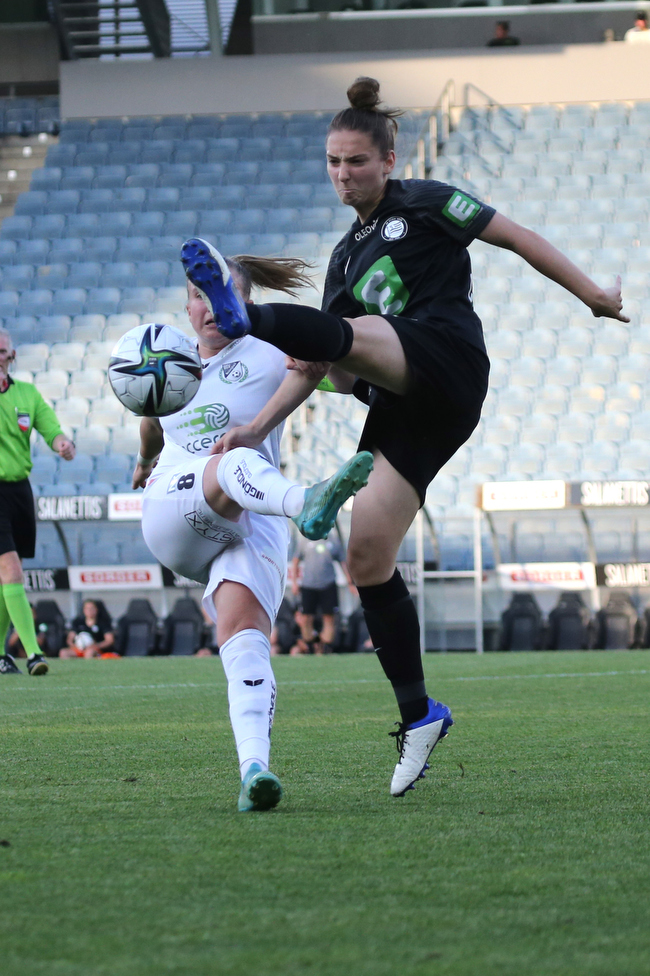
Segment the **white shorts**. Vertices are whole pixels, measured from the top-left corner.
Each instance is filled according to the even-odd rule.
[[[229,521],[212,510],[205,500],[202,487],[203,472],[211,457],[189,458],[186,464],[155,468],[143,494],[142,531],[145,542],[157,560],[175,572],[206,585],[203,601],[203,607],[216,624],[216,613],[212,596],[221,582],[227,580],[240,583],[248,588],[261,604],[273,624],[285,591],[289,538],[288,522],[284,516],[266,516],[244,511],[238,522]]]

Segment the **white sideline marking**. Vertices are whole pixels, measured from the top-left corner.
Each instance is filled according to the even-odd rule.
[[[629,675],[645,675],[650,673],[650,669],[639,669],[635,670],[614,670],[598,672],[547,673],[444,677],[437,677],[436,682],[459,682],[572,678],[601,677]],[[48,686],[49,690],[56,691],[82,690],[86,693],[94,691],[101,692],[117,690],[157,690],[191,688],[226,688],[225,680],[219,683],[163,683],[157,684],[86,687],[82,689],[78,686]],[[324,680],[278,681],[280,686],[311,686],[330,685],[383,684],[386,678],[375,678],[377,679]],[[16,690],[27,691],[38,691],[41,686],[31,685],[15,686]]]

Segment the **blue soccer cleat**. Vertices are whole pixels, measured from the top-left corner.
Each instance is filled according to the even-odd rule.
[[[360,452],[345,463],[330,479],[307,488],[302,510],[293,520],[302,535],[311,540],[326,538],[334,525],[339,511],[344,502],[366,484],[373,467],[373,455],[368,452]]]
[[[244,302],[233,282],[231,273],[223,256],[209,242],[196,238],[185,242],[181,249],[181,259],[187,278],[197,289],[201,297],[213,314],[216,326],[220,333],[231,340],[250,333],[251,326]]]
[[[401,797],[409,790],[414,788],[414,783],[419,779],[424,778],[425,771],[429,768],[427,761],[433,749],[439,740],[445,737],[453,723],[450,709],[441,703],[428,698],[428,713],[423,719],[409,725],[399,724],[398,730],[389,734],[395,737],[400,758],[395,768],[390,789],[391,795]]]
[[[275,808],[282,797],[282,787],[278,777],[268,770],[264,770],[256,763],[252,763],[242,781],[240,795],[238,801],[238,812],[248,812],[263,811]]]

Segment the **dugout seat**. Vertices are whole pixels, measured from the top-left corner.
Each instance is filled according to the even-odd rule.
[[[171,613],[166,618],[163,625],[163,634],[160,647],[161,653],[176,655],[191,655],[204,645],[205,635],[205,626],[202,614],[195,601],[191,598],[180,598],[176,602]]]
[[[44,651],[46,656],[55,657],[59,655],[59,651],[66,644],[67,629],[64,617],[55,600],[39,600],[35,605],[37,632],[41,627],[45,628],[46,641]]]
[[[501,622],[502,631],[500,645],[502,650],[515,651],[538,650],[542,647],[543,627],[542,612],[534,597],[530,594],[524,593],[515,593],[512,598],[509,607],[502,613]]]
[[[564,650],[587,649],[593,647],[594,630],[590,609],[585,605],[582,595],[577,592],[562,592],[560,596],[557,605],[549,612],[546,648],[550,650]]]
[[[118,620],[116,636],[116,650],[123,656],[145,656],[155,653],[157,640],[157,617],[148,599],[133,599],[129,602],[126,613]]]
[[[625,591],[611,592],[607,605],[597,613],[597,639],[594,647],[601,649],[629,649],[635,645],[637,637],[638,623],[638,616],[629,594]]]

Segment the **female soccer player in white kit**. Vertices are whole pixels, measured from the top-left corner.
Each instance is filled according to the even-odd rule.
[[[218,332],[212,314],[193,285],[188,283],[187,313],[197,336],[204,373],[198,393],[187,407],[168,418],[142,418],[140,451],[133,477],[133,488],[144,486],[142,530],[145,541],[157,559],[172,570],[206,585],[202,605],[216,624],[221,659],[228,682],[230,716],[238,752],[242,783],[238,806],[240,811],[270,809],[283,795],[278,778],[269,771],[270,737],[276,698],[276,685],[270,663],[270,632],[285,590],[289,534],[287,517],[292,517],[303,534],[315,538],[327,535],[343,502],[365,484],[373,463],[370,453],[357,454],[327,481],[307,489],[282,477],[279,450],[284,419],[311,393],[319,381],[287,368],[284,354],[249,335],[230,342]],[[302,261],[242,258],[229,262],[234,282],[246,299],[253,284],[265,284],[290,293],[307,281]],[[255,449],[240,446],[230,451],[228,432],[236,429],[238,445],[249,439]]]

